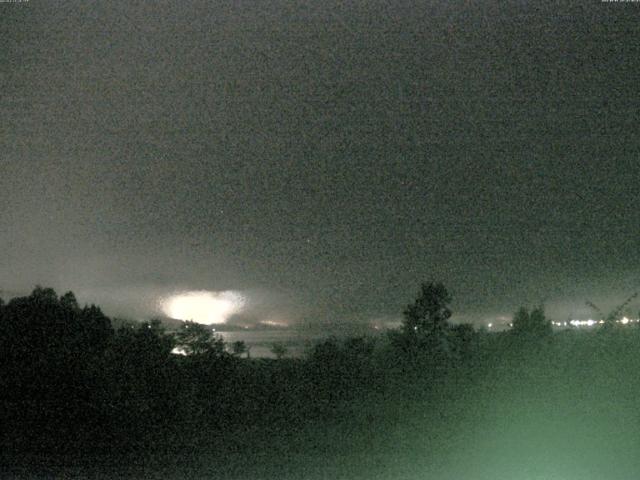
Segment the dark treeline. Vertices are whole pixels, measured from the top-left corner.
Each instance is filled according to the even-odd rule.
[[[601,427],[622,411],[628,420],[638,421],[640,330],[630,326],[553,332],[541,308],[517,311],[510,331],[494,333],[450,323],[449,292],[439,283],[424,283],[415,302],[405,308],[403,326],[385,336],[340,339],[330,338],[313,346],[304,358],[251,359],[242,345],[227,346],[206,327],[188,321],[177,333],[166,333],[158,322],[128,324],[110,320],[96,305],[80,307],[72,293],[59,296],[51,289],[38,287],[28,296],[0,303],[1,450],[15,456],[41,455],[150,454],[169,455],[198,452],[225,457],[250,451],[253,459],[260,449],[295,451],[314,449],[323,455],[360,449],[388,455],[402,444],[402,455],[408,462],[429,464],[435,456],[453,458],[452,451],[469,450],[473,437],[502,425],[503,433],[494,448],[507,448],[515,458],[533,447],[512,442],[518,429],[545,435],[543,425],[564,430],[564,435],[549,434],[545,442],[561,448],[574,441],[591,449],[596,426],[575,437],[566,433],[587,418]],[[464,455],[469,463],[455,461],[461,475],[473,464],[473,455]],[[633,432],[622,435],[621,442],[638,441]],[[186,355],[171,353],[178,346]]]

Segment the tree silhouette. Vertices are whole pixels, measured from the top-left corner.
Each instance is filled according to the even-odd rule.
[[[113,331],[110,319],[102,312],[100,308],[94,305],[86,306],[80,310],[73,294],[70,292],[72,298],[68,298],[64,299],[67,294],[61,298],[61,304],[66,305],[64,308],[77,313],[83,326],[82,332],[83,332],[81,340],[86,347],[93,348],[100,350],[104,348],[109,338],[113,335]]]
[[[467,360],[474,352],[478,336],[472,324],[463,323],[452,326],[450,332],[450,338],[453,345],[453,350],[460,360]]]
[[[36,302],[41,303],[57,303],[58,299],[55,290],[51,288],[45,288],[39,285],[37,285],[32,292],[29,298]]]
[[[211,328],[201,324],[191,321],[186,321],[179,329],[176,333],[175,338],[175,346],[183,351],[188,355],[201,355],[205,354],[209,355],[220,356],[224,354],[225,350],[224,340],[213,332]]]
[[[521,307],[515,314],[513,320],[513,327],[512,332],[517,335],[523,335],[537,337],[543,337],[551,335],[552,331],[552,326],[550,321],[546,319],[543,307],[539,306],[530,311],[525,307]]]
[[[73,292],[69,291],[60,297],[60,304],[65,308],[75,311],[79,311],[80,309],[76,298]]]
[[[284,344],[280,342],[277,342],[272,344],[271,348],[271,352],[275,355],[277,359],[281,359],[288,353],[288,349]]]
[[[415,302],[407,306],[403,311],[404,319],[403,328],[404,332],[410,335],[429,334],[439,334],[445,331],[448,327],[447,321],[451,316],[451,311],[448,306],[452,298],[442,283],[427,282],[429,283],[422,283],[420,292]]]
[[[232,343],[231,348],[233,354],[239,357],[246,353],[248,353],[248,350],[245,342],[243,341],[236,341]]]
[[[13,426],[9,430],[28,445],[38,445],[44,449],[64,449],[68,445],[59,438],[85,438],[89,419],[95,419],[95,403],[89,400],[90,385],[95,385],[96,379],[87,373],[105,350],[113,335],[109,319],[95,305],[80,310],[71,291],[59,299],[53,289],[37,286],[29,296],[13,298],[2,310],[0,329],[0,387],[4,394],[3,410]],[[19,429],[20,424],[32,427]]]
[[[104,353],[90,370],[91,376],[100,387],[92,391],[91,403],[109,421],[101,433],[110,437],[122,448],[130,448],[147,442],[166,426],[176,412],[175,400],[177,396],[178,377],[173,370],[174,356],[170,354],[173,347],[173,338],[165,333],[159,321],[153,320],[150,322],[138,323],[132,328],[131,326],[118,329]]]

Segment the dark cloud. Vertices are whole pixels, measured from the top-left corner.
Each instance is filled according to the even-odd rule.
[[[270,292],[246,316],[277,316],[335,327],[398,314],[414,295],[420,281],[432,278],[443,280],[454,293],[456,312],[461,320],[509,314],[521,303],[546,303],[556,316],[569,315],[591,297],[612,304],[640,286],[637,193],[639,139],[636,130],[638,52],[634,17],[626,4],[528,5],[519,3],[445,4],[407,1],[348,6],[337,3],[245,2],[191,2],[147,4],[88,2],[2,4],[2,138],[0,142],[0,289],[25,292],[36,283],[72,290],[119,313],[152,314],[153,297],[178,289]]]

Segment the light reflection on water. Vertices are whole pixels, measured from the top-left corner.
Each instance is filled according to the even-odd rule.
[[[328,337],[327,334],[312,333],[292,330],[284,330],[279,330],[257,331],[253,330],[225,332],[217,332],[224,340],[229,345],[237,341],[243,341],[250,349],[251,357],[272,358],[276,356],[271,352],[271,348],[274,343],[280,343],[285,345],[287,349],[287,357],[302,357],[313,344]]]

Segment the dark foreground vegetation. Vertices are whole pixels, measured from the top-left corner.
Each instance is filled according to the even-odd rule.
[[[406,308],[403,328],[378,338],[329,339],[316,345],[304,359],[244,359],[242,345],[229,349],[203,326],[188,323],[176,334],[165,333],[158,322],[115,326],[96,306],[80,307],[71,293],[58,297],[52,289],[36,288],[31,295],[0,304],[0,416],[1,478],[104,478],[339,479],[633,479],[640,471],[640,328],[609,323],[597,330],[553,332],[541,309],[517,311],[512,331],[490,334],[467,325],[450,325],[449,294],[441,284],[424,284],[415,302]],[[189,355],[171,354],[177,345]]]

